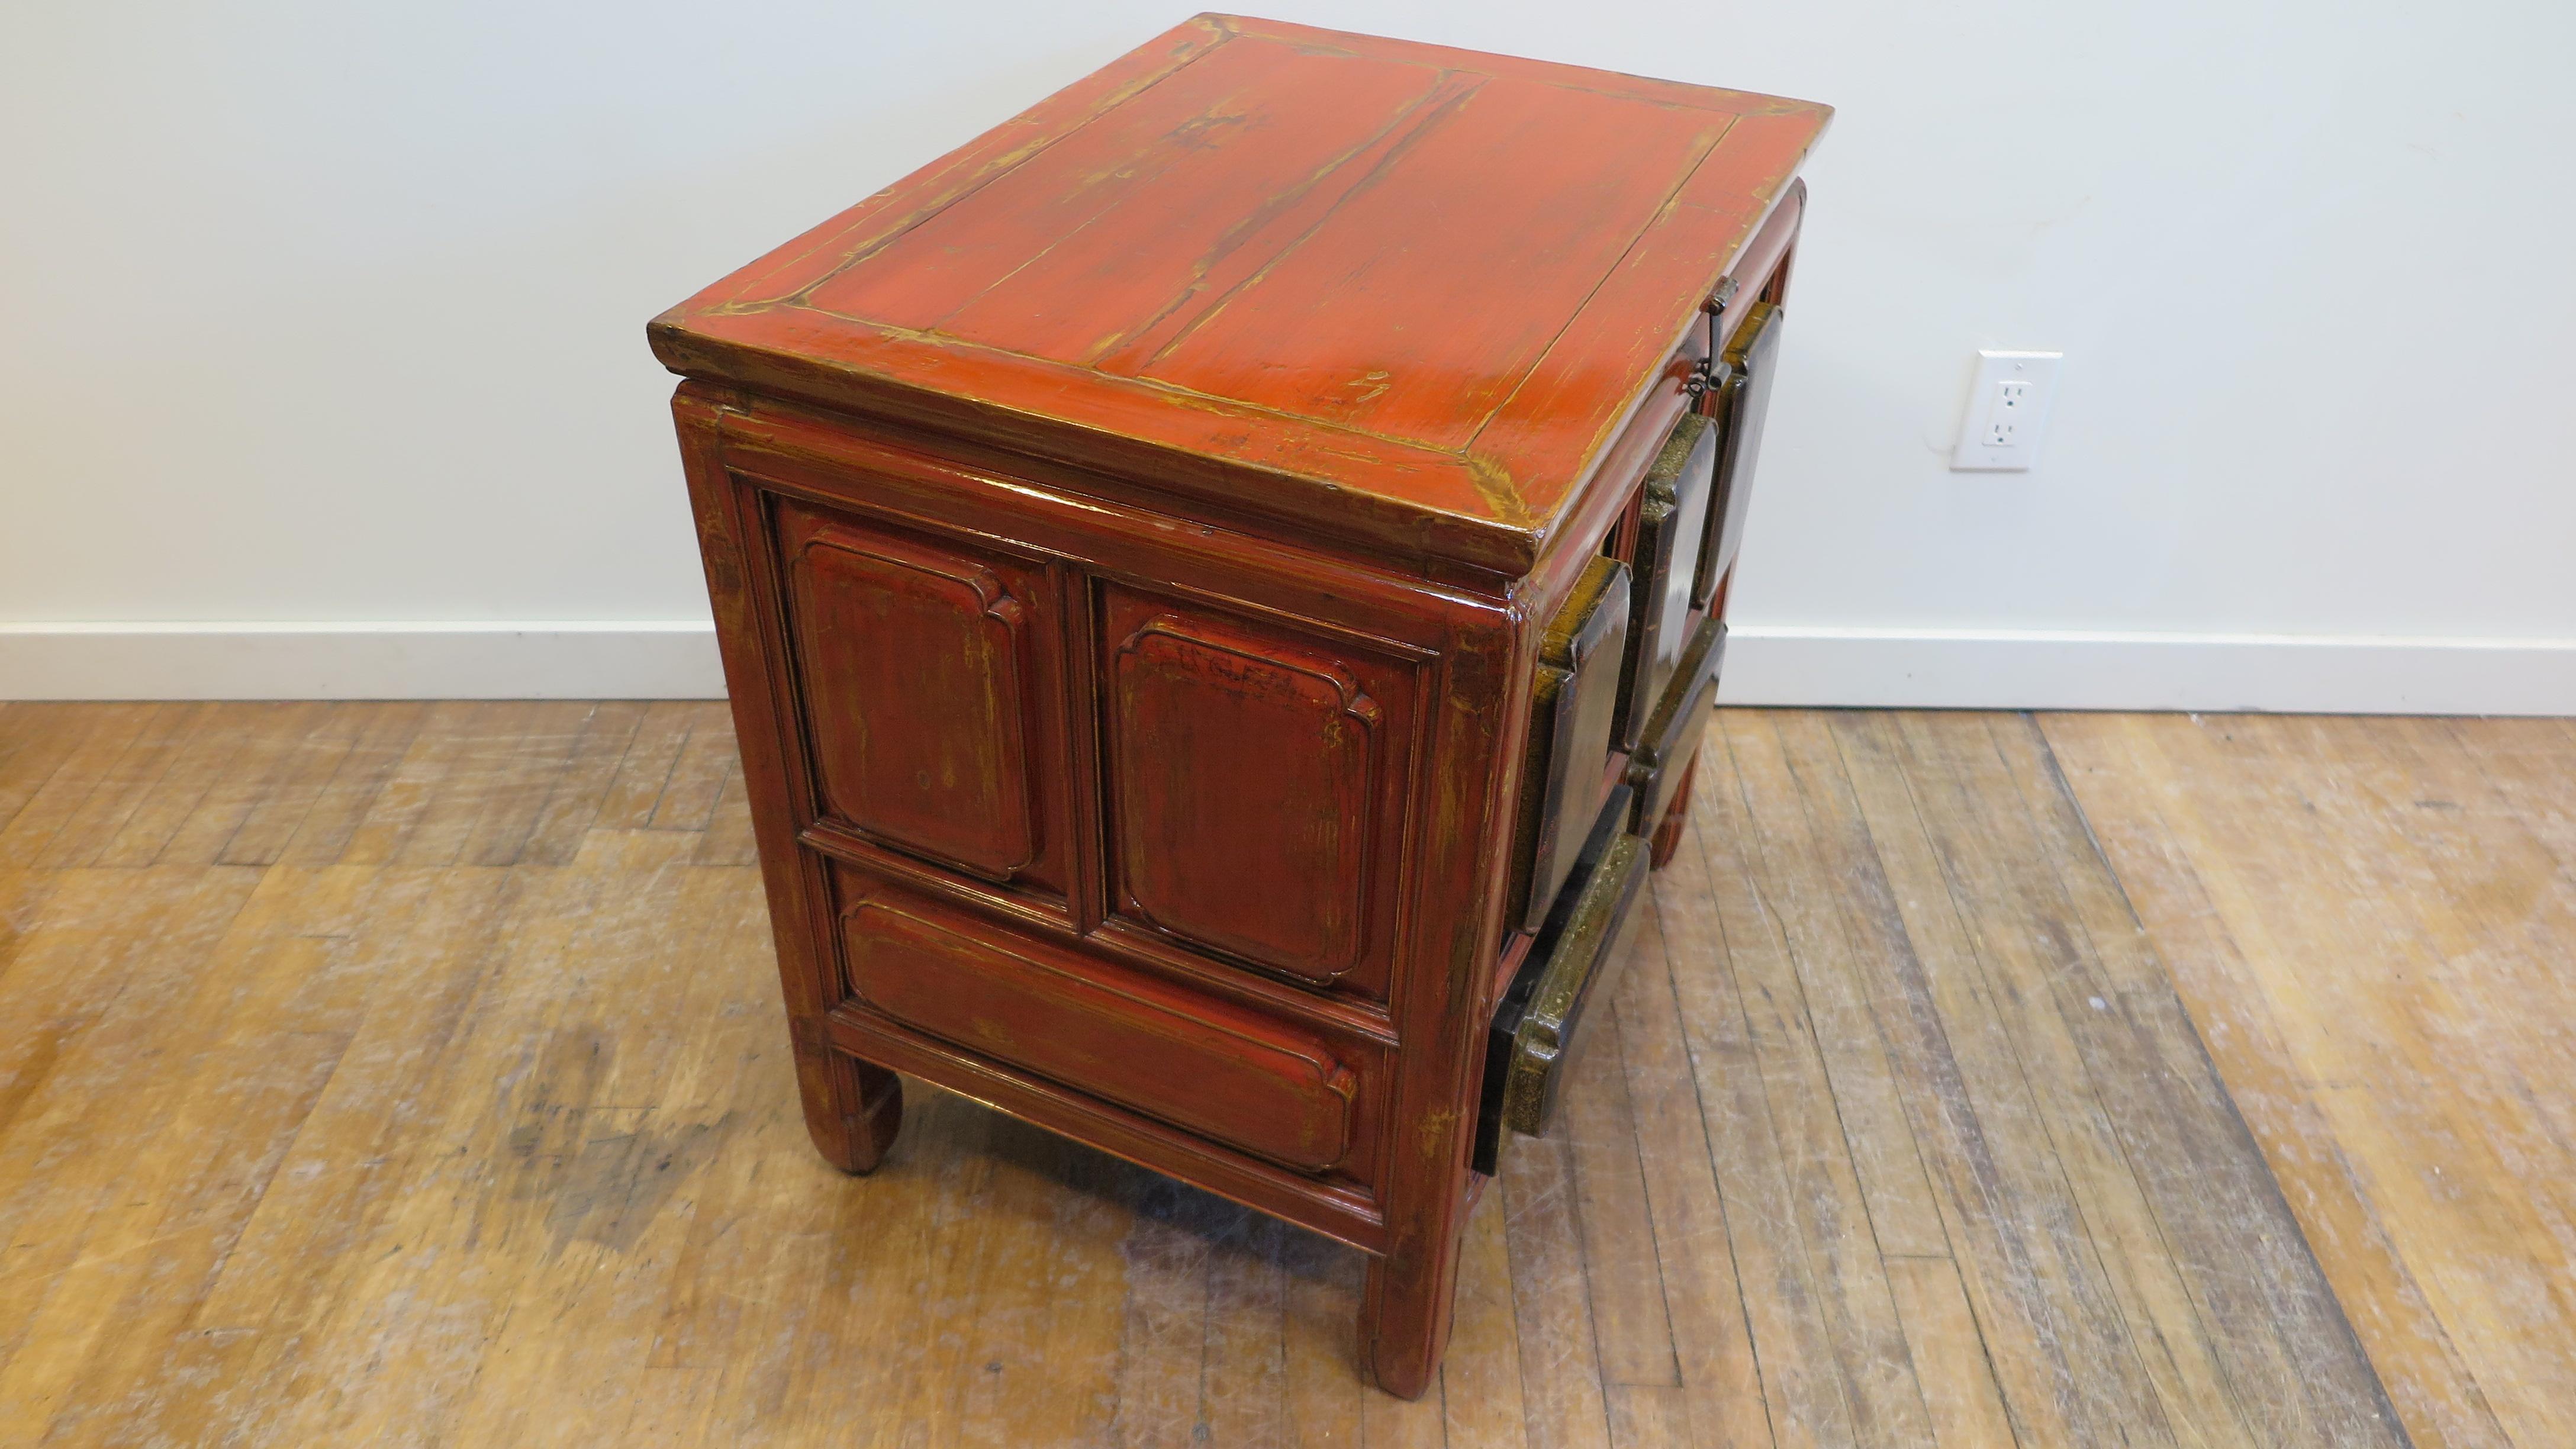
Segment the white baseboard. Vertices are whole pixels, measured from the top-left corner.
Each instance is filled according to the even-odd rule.
[[[1746,705],[2576,715],[2576,641],[2075,632],[1829,629],[1746,625],[1731,630],[1721,702]],[[404,624],[0,624],[0,699],[720,698],[724,692],[711,626],[702,622],[408,623]]]
[[[453,698],[722,698],[725,693],[711,622],[546,622],[516,623],[188,624],[0,624],[0,699],[426,699]]]
[[[1836,629],[1748,625],[1730,629],[1721,704],[1962,708],[2483,715],[2576,715],[2576,640],[2084,632]]]

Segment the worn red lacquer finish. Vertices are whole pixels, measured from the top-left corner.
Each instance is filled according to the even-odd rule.
[[[1807,103],[1232,17],[1199,16],[720,282],[652,323],[656,355],[688,379],[674,404],[759,834],[808,1124],[834,1163],[865,1172],[894,1141],[904,1070],[1348,1242],[1373,1255],[1362,1336],[1369,1370],[1392,1392],[1420,1394],[1437,1372],[1486,1091],[1488,1048],[1514,971],[1575,970],[1579,943],[1518,933],[1550,904],[1509,899],[1538,813],[1550,839],[1577,840],[1629,800],[1687,792],[1612,789],[1688,763],[1689,728],[1637,753],[1545,735],[1547,639],[1620,638],[1611,620],[1559,619],[1595,597],[1658,607],[1659,627],[1713,630],[1727,590],[1694,604],[1638,546],[1641,480],[1680,418],[1747,356],[1748,314],[1776,326],[1804,202],[1793,176],[1829,113]],[[1570,783],[1523,808],[1530,760]],[[1644,720],[1657,703],[1621,679],[1620,717]],[[1627,573],[1614,589],[1586,561],[1607,553]]]

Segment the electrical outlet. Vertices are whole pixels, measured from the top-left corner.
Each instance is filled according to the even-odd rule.
[[[1953,471],[2024,471],[2033,468],[2047,422],[2063,353],[2057,352],[1982,350],[1951,465]]]

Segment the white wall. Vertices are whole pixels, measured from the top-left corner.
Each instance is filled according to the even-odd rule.
[[[2576,266],[2572,266],[2576,10],[2550,0],[1916,4],[1893,0],[1559,4],[1276,3],[1287,18],[1831,101],[1841,113],[1810,173],[1814,202],[1738,605],[1730,694],[1768,701],[2576,710]],[[259,0],[222,8],[150,1],[19,8],[0,59],[0,694],[690,692],[714,685],[703,603],[646,318],[699,286],[1180,18],[1171,5],[498,4],[374,7]],[[1949,474],[1944,458],[1977,346],[2064,348],[2066,383],[2041,469],[2027,475]]]

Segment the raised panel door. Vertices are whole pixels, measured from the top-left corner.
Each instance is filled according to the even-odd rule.
[[[1044,570],[935,540],[792,504],[781,516],[789,635],[809,737],[819,814],[884,845],[998,884],[1023,878],[1060,890],[1049,860],[1046,813],[1034,763],[1045,748],[1046,642],[1039,614],[1051,592]]]
[[[1117,913],[1163,935],[1316,985],[1335,985],[1382,997],[1393,929],[1394,883],[1411,754],[1413,667],[1334,641],[1127,589],[1104,590],[1103,721],[1111,860]]]

